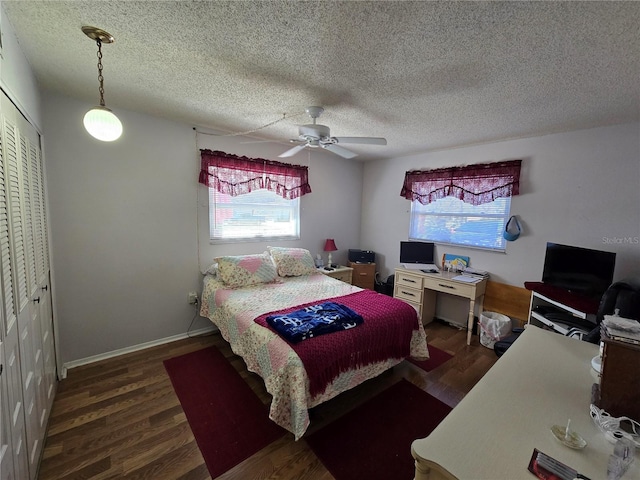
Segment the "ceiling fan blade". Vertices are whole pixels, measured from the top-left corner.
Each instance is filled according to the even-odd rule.
[[[283,158],[290,157],[296,154],[302,150],[306,147],[306,143],[300,145],[298,145],[290,149],[279,155],[278,156],[278,157]]]
[[[332,137],[339,143],[345,143],[362,144],[383,145],[387,145],[387,142],[385,138],[377,137]]]
[[[357,156],[357,154],[335,144],[322,144],[321,147],[344,158],[349,159]]]

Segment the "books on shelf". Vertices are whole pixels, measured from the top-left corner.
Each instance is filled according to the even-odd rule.
[[[640,322],[632,319],[629,319],[613,315],[605,315],[601,325],[601,331],[605,337],[614,340],[637,345],[640,345]]]

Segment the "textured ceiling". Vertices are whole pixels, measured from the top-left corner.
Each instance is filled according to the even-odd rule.
[[[97,104],[98,96],[96,45],[80,31],[84,24],[108,30],[117,41],[103,47],[106,104],[116,113],[121,107],[200,126],[235,132],[253,130],[287,114],[287,118],[252,135],[284,142],[296,136],[298,124],[309,123],[303,108],[321,104],[326,110],[318,122],[329,126],[333,136],[372,136],[388,138],[388,146],[350,146],[360,160],[392,157],[424,151],[640,120],[640,2],[307,2],[285,1],[254,2],[60,1],[2,1],[2,6],[42,87]]]

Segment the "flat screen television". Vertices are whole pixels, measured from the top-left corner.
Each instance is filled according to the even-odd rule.
[[[615,266],[616,253],[553,243],[547,243],[542,279],[543,283],[563,289],[589,298],[600,299],[612,282]]]
[[[415,241],[402,241],[400,245],[400,264],[434,264],[434,243]]]

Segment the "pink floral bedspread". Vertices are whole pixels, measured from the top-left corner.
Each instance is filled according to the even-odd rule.
[[[296,440],[302,437],[309,425],[309,409],[380,374],[403,360],[403,358],[392,358],[342,373],[329,384],[323,392],[312,397],[309,393],[309,380],[301,360],[291,347],[275,332],[256,323],[254,319],[264,314],[297,305],[353,293],[362,289],[320,274],[308,276],[285,278],[275,283],[232,289],[226,288],[221,281],[211,276],[206,276],[204,280],[200,314],[210,319],[219,329],[222,335],[230,344],[233,351],[244,359],[249,370],[258,374],[263,378],[267,390],[272,396],[270,418],[276,423],[294,434]],[[410,354],[416,358],[429,358],[425,332],[416,315],[417,328],[411,337]]]

